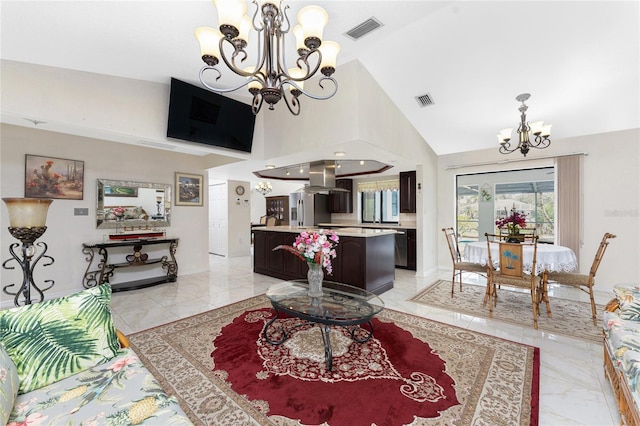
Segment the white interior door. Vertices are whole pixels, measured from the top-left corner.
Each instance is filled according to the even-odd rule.
[[[209,252],[213,254],[224,256],[228,255],[228,235],[227,183],[222,183],[209,186]]]

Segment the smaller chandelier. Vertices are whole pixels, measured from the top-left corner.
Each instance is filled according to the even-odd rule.
[[[526,112],[528,107],[525,103],[531,95],[527,93],[517,95],[516,100],[522,104],[519,108],[521,115],[521,121],[517,129],[518,137],[518,144],[512,148],[510,142],[513,128],[502,129],[497,136],[500,144],[499,152],[503,154],[511,153],[519,149],[525,158],[530,148],[544,149],[551,145],[551,140],[549,139],[551,126],[550,124],[545,125],[543,121],[537,121],[528,123],[526,119]]]
[[[264,196],[272,191],[272,185],[268,182],[262,182],[262,181],[255,185],[255,190]]]
[[[200,80],[204,87],[213,92],[222,93],[234,91],[246,86],[249,92],[253,95],[252,110],[256,115],[265,101],[271,111],[282,98],[293,115],[300,115],[300,106],[298,97],[302,94],[317,100],[330,99],[337,91],[337,81],[331,76],[335,71],[337,55],[341,47],[335,42],[322,40],[323,30],[328,21],[328,15],[324,9],[313,5],[302,7],[297,16],[299,24],[292,28],[287,13],[288,6],[281,6],[281,0],[252,0],[257,7],[252,18],[246,15],[247,7],[245,0],[213,0],[219,19],[219,30],[208,27],[199,27],[194,31],[200,45],[202,59],[206,65],[200,71]],[[212,70],[217,74],[216,82],[223,75],[216,67],[221,59],[236,74],[246,78],[245,82],[234,88],[221,88],[212,86],[206,82],[204,76],[205,72]],[[334,85],[325,97],[304,92],[304,82],[314,76],[319,69],[322,75],[318,82],[321,89],[325,90],[324,82],[329,81]],[[251,28],[257,33],[257,58],[254,66],[242,66],[235,61],[243,62],[248,58],[247,49]],[[295,35],[297,54],[294,67],[288,68],[286,61],[285,38],[290,31]]]

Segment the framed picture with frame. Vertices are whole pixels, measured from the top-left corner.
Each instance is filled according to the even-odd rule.
[[[25,159],[25,198],[45,198],[79,200],[83,200],[84,178],[84,161],[26,154]]]
[[[203,175],[191,174],[176,172],[175,175],[175,183],[176,192],[175,206],[203,206]]]

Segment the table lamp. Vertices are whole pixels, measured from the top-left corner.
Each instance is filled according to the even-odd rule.
[[[22,305],[31,304],[31,287],[35,289],[40,297],[39,303],[44,300],[43,292],[51,288],[54,284],[54,280],[44,280],[49,285],[41,290],[33,281],[33,271],[39,260],[44,257],[50,261],[42,266],[48,266],[54,263],[54,258],[45,254],[47,250],[47,244],[39,241],[36,245],[43,248],[39,255],[32,261],[38,250],[33,243],[46,232],[46,218],[49,207],[53,200],[49,199],[23,198],[2,198],[8,208],[10,225],[8,229],[11,235],[22,242],[21,257],[14,250],[21,244],[13,242],[8,249],[13,257],[3,262],[2,266],[6,269],[14,269],[14,266],[7,266],[8,263],[15,260],[20,266],[23,272],[23,279],[22,284],[16,292],[8,291],[16,284],[10,284],[3,287],[3,291],[7,294],[15,296],[14,300],[15,306],[21,306],[19,298],[22,293],[24,299]]]

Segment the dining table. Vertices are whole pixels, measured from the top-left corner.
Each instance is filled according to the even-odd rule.
[[[541,244],[537,244],[536,263],[536,275],[544,271],[551,272],[572,272],[578,270],[578,262],[575,254],[571,248],[554,244]],[[488,247],[486,241],[479,241],[467,243],[464,249],[463,258],[466,261],[486,265],[488,260]],[[523,268],[526,272],[530,273],[533,256],[533,245],[523,244]],[[499,267],[499,242],[492,242],[488,244],[491,248],[491,257],[495,268]]]

